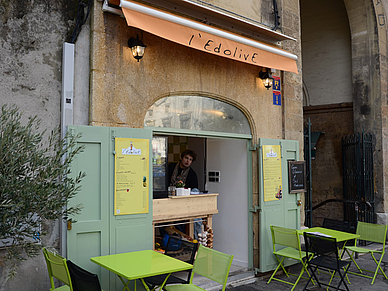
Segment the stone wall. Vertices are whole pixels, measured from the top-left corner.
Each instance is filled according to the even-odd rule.
[[[62,44],[71,32],[76,10],[76,1],[58,1],[53,2],[45,0],[29,1],[10,1],[0,1],[0,106],[7,104],[16,104],[21,110],[26,118],[37,115],[42,120],[41,129],[45,129],[49,132],[55,127],[60,126],[60,108],[62,72]],[[7,275],[10,267],[5,258],[5,251],[0,249],[0,290],[48,290],[50,285],[46,265],[42,255],[21,263],[20,268],[15,278],[11,281],[7,280]],[[51,223],[43,226],[43,230],[47,231],[48,235],[43,237],[43,244],[47,246],[54,246],[59,248],[59,223]]]

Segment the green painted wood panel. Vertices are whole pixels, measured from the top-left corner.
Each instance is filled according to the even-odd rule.
[[[126,138],[149,139],[149,162],[150,176],[146,179],[150,182],[149,189],[149,213],[145,214],[122,215],[118,216],[114,216],[114,202],[113,198],[114,184],[114,155],[112,155],[109,165],[111,181],[112,197],[109,202],[110,231],[109,235],[110,241],[110,245],[109,249],[111,254],[142,250],[153,249],[152,242],[153,244],[152,209],[152,191],[153,187],[152,182],[152,147],[151,143],[152,139],[152,131],[148,129],[110,128],[110,134],[111,144],[110,153],[114,153],[114,138]],[[110,286],[110,290],[122,290],[123,285],[116,275],[111,274]],[[143,290],[143,286],[139,280],[137,283],[137,290]],[[131,291],[134,287],[130,287]]]
[[[299,160],[299,145],[298,141],[270,139],[259,139],[259,155],[258,159],[259,169],[259,237],[260,264],[258,272],[265,272],[276,269],[277,263],[272,253],[272,239],[270,229],[270,225],[276,225],[284,227],[299,229],[300,225],[300,208],[297,204],[297,200],[300,199],[300,194],[290,194],[288,184],[288,160]],[[270,201],[264,202],[263,172],[262,145],[281,145],[281,151],[282,182],[283,196],[282,200]]]
[[[115,137],[148,139],[150,152],[149,167],[151,176],[152,168],[151,158],[152,150],[151,144],[152,136],[152,131],[147,129],[138,129],[80,126],[69,126],[67,130],[73,134],[83,134],[78,143],[85,146],[85,150],[77,156],[72,165],[72,175],[75,175],[81,171],[86,172],[86,176],[82,182],[82,189],[75,198],[70,201],[68,205],[83,204],[81,213],[72,218],[78,222],[73,223],[72,229],[67,231],[67,258],[73,261],[89,271],[98,274],[104,290],[122,290],[122,284],[115,275],[89,261],[91,257],[147,249],[152,249],[152,176],[147,177],[150,182],[149,190],[149,213],[143,214],[114,216],[114,161]]]
[[[76,135],[81,132],[82,136],[79,140],[77,144],[85,146],[84,151],[77,156],[72,164],[71,175],[76,175],[81,171],[85,172],[86,176],[83,180],[81,186],[81,190],[74,199],[69,202],[69,205],[76,205],[82,202],[82,207],[81,213],[72,218],[76,221],[72,226],[72,229],[67,231],[67,258],[91,272],[98,274],[103,288],[107,289],[109,285],[109,273],[90,261],[90,257],[109,254],[109,214],[107,206],[109,202],[109,170],[108,166],[109,156],[109,128],[99,127],[69,126],[68,131],[72,134]]]

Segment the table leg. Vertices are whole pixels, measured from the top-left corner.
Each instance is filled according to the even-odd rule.
[[[193,219],[190,219],[189,222],[190,222],[189,224],[189,228],[188,235],[192,238],[194,239],[194,223],[195,223]]]
[[[168,279],[171,274],[172,273],[168,274],[162,284],[163,285],[157,286],[156,286],[151,290],[150,290],[148,286],[142,277],[140,280],[142,281],[143,285],[147,291],[154,291],[159,287],[159,291],[163,290],[163,288]]]
[[[161,286],[160,285],[159,291],[162,291],[164,286],[165,286],[166,283],[168,279],[171,274],[171,273],[167,275],[164,281]]]
[[[143,285],[147,291],[151,291],[155,290],[155,288],[151,290],[150,290],[148,286],[144,280],[145,279],[141,278],[140,279],[143,284]]]
[[[123,291],[126,290],[130,291],[129,287],[128,286],[128,285],[130,281],[129,279],[126,283],[124,280],[121,276],[118,276],[121,281],[122,282],[124,286]],[[135,291],[136,289],[136,279],[135,281]]]
[[[208,215],[207,218],[207,226],[212,229],[212,216],[214,215]]]

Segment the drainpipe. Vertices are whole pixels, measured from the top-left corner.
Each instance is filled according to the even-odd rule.
[[[73,124],[73,105],[74,83],[74,61],[75,55],[74,44],[65,42],[63,45],[62,66],[62,82],[61,105],[61,137],[64,138],[66,134],[67,130],[67,126]],[[67,257],[67,223],[61,220],[60,225],[60,247],[62,256]]]

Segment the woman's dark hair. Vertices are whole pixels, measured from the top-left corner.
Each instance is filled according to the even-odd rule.
[[[193,159],[193,161],[195,161],[197,156],[197,154],[193,151],[189,149],[186,150],[181,153],[181,158],[182,160],[184,156],[188,155],[192,157]]]

